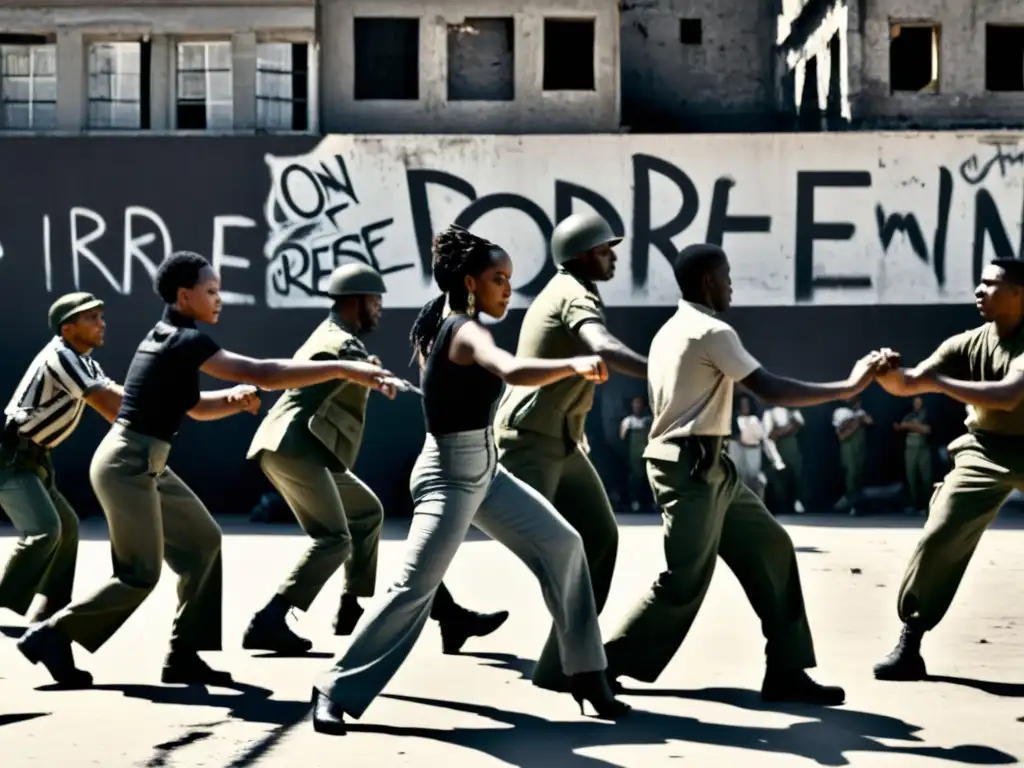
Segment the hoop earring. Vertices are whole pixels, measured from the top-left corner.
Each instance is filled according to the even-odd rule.
[[[467,297],[467,313],[470,317],[475,315],[475,294],[469,293]]]

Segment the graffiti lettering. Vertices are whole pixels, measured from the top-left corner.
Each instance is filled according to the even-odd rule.
[[[848,289],[870,288],[872,284],[870,276],[860,275],[814,277],[814,243],[821,240],[840,241],[853,239],[857,227],[851,222],[818,222],[815,217],[815,191],[819,188],[845,188],[870,187],[873,182],[869,171],[824,171],[808,172],[802,171],[797,173],[795,272],[795,297],[798,302],[812,300],[814,287]]]
[[[71,268],[71,283],[75,290],[99,291],[89,274],[102,276],[101,285],[105,285],[119,294],[131,295],[137,283],[135,264],[142,266],[146,276],[143,284],[147,293],[158,265],[173,251],[173,240],[169,226],[157,212],[142,206],[130,205],[125,207],[122,216],[120,258],[114,261],[110,240],[111,229],[101,212],[77,205],[69,209],[68,238]],[[211,248],[208,252],[212,267],[221,274],[222,283],[229,282],[222,273],[226,269],[248,269],[250,263],[248,259],[228,254],[225,249],[227,230],[234,228],[252,228],[257,226],[255,220],[241,215],[217,215],[212,220],[213,235]],[[49,214],[42,216],[42,242],[44,277],[47,292],[54,291],[54,248],[53,223]],[[254,304],[257,298],[252,294],[224,290],[221,295],[224,304]],[[110,263],[120,263],[120,276],[110,267]],[[148,224],[149,231],[143,231],[142,223]]]
[[[987,177],[993,168],[998,166],[1000,174],[1004,179],[1012,166],[1024,165],[1024,152],[1013,153],[1004,151],[1005,144],[995,143],[995,155],[983,162],[979,159],[977,154],[973,154],[960,165],[960,173],[963,180],[972,185],[978,185]]]
[[[384,275],[415,266],[409,263],[392,266],[381,265],[376,249],[386,242],[384,232],[395,222],[393,217],[382,218],[363,225],[353,225],[349,217],[357,214],[360,203],[345,158],[333,153],[330,164],[311,155],[283,160],[270,155],[265,158],[272,175],[272,190],[266,206],[267,224],[270,229],[266,251],[270,264],[267,275],[267,301],[270,306],[318,306],[328,302],[323,283],[334,269],[345,263],[356,261],[368,264]]]
[[[707,138],[684,137],[668,142],[637,136],[594,139],[608,144],[584,163],[576,150],[579,137],[477,137],[456,141],[430,136],[396,139],[337,136],[271,143],[298,149],[294,154],[264,155],[263,164],[223,167],[199,198],[183,200],[169,192],[179,185],[180,162],[159,163],[159,179],[131,178],[95,197],[55,196],[40,191],[18,196],[0,212],[1,268],[42,253],[39,281],[50,292],[78,289],[148,297],[150,280],[160,262],[176,247],[202,251],[222,276],[225,303],[279,308],[326,307],[325,280],[338,264],[366,263],[386,275],[390,307],[418,307],[435,292],[431,274],[431,244],[437,231],[453,221],[501,244],[516,260],[514,308],[527,307],[554,272],[548,245],[555,224],[576,211],[595,210],[623,240],[619,250],[623,268],[600,290],[609,306],[670,305],[677,297],[670,265],[680,247],[702,240],[723,246],[731,257],[737,304],[876,303],[966,301],[985,260],[993,256],[1024,258],[1024,155],[1011,144],[979,146],[979,139],[959,134],[936,136],[923,143],[881,136],[850,139],[850,157],[834,165],[837,137],[751,137],[741,142],[723,139],[714,152],[707,151]]]
[[[953,192],[953,177],[948,168],[939,167],[939,182],[937,222],[933,237],[933,244],[930,258],[917,217],[912,213],[906,215],[897,213],[887,216],[882,205],[877,203],[875,210],[878,234],[883,250],[887,252],[896,232],[900,232],[906,236],[915,254],[926,264],[931,261],[939,287],[946,285],[945,263],[946,259],[946,247],[949,225],[949,217]]]

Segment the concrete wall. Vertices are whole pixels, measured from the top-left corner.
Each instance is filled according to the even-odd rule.
[[[1024,4],[1017,0],[864,0],[863,75],[863,90],[859,100],[859,109],[868,124],[927,124],[936,126],[1002,123],[1021,124],[1024,120],[1024,93],[992,93],[985,90],[985,26],[990,23],[1024,25]],[[939,63],[939,87],[936,93],[890,93],[889,52],[890,25],[891,21],[918,21],[935,22],[941,25],[941,41]],[[1004,66],[1022,66],[1022,62],[1009,60]]]
[[[524,307],[550,274],[544,243],[553,223],[586,204],[599,206],[626,235],[615,280],[603,285],[611,331],[641,352],[672,310],[675,289],[667,268],[673,248],[698,240],[720,241],[732,256],[736,308],[727,315],[752,353],[772,371],[813,380],[844,378],[855,357],[885,344],[912,361],[923,359],[943,338],[978,322],[968,294],[980,261],[1018,244],[1024,155],[1009,144],[994,148],[983,135],[783,135],[608,137],[380,136],[3,138],[0,165],[18,186],[0,208],[0,321],[6,329],[0,397],[9,397],[25,367],[48,338],[44,312],[59,294],[78,289],[94,292],[106,301],[107,341],[96,357],[113,378],[122,380],[138,341],[161,311],[149,277],[172,248],[205,253],[221,272],[226,312],[210,333],[226,349],[257,356],[290,356],[325,313],[321,281],[336,264],[360,259],[380,268],[388,286],[383,324],[366,342],[392,370],[411,378],[407,336],[419,307],[438,292],[425,271],[431,235],[454,219],[508,247],[516,262],[514,309],[492,329],[503,348],[514,349]],[[169,462],[215,512],[246,512],[270,486],[254,464],[243,459],[257,419],[242,415],[216,423],[185,422]],[[423,441],[421,403],[409,394],[392,401],[370,397],[369,432],[355,470],[381,495],[390,515],[409,510],[408,473]],[[613,491],[624,477],[616,429],[629,397],[645,393],[644,381],[615,376],[600,388],[587,433],[605,481]],[[805,410],[809,428],[802,434],[811,502],[832,503],[839,495],[839,471],[829,406]],[[56,452],[58,484],[83,514],[97,508],[86,476],[89,460],[108,425],[90,410],[76,434]],[[888,425],[906,405],[873,387],[864,400],[879,426],[873,430],[869,483],[898,479],[902,466]],[[964,412],[954,406],[943,423],[956,431]],[[224,386],[204,376],[203,388]]]
[[[683,130],[728,131],[760,129],[773,125],[775,112],[774,53],[777,0],[718,0],[714,3],[698,0],[629,0],[621,4],[622,85],[623,123],[636,131],[670,132]],[[698,44],[685,44],[680,39],[680,19],[700,20],[704,39]]]
[[[436,0],[411,4],[406,0],[318,0],[322,80],[323,127],[326,132],[543,133],[566,132],[613,132],[619,129],[619,40],[618,3],[613,0],[518,0],[507,2],[485,2],[481,0]],[[456,101],[448,99],[448,27],[474,17],[511,17],[515,23],[514,101]],[[419,19],[419,90],[417,100],[356,100],[355,93],[354,19],[358,17],[414,17]],[[596,18],[594,55],[595,87],[593,91],[543,91],[542,83],[545,17],[562,19]]]
[[[243,3],[225,0],[207,0],[199,7],[193,2],[156,2],[145,0],[95,3],[67,0],[45,0],[26,8],[23,0],[17,6],[10,0],[0,0],[0,30],[7,34],[44,34],[56,36],[58,131],[66,133],[87,132],[87,75],[88,43],[96,41],[136,40],[146,36],[151,42],[150,109],[151,131],[175,130],[176,78],[175,43],[184,40],[231,39],[235,132],[249,132],[255,129],[256,91],[256,46],[258,41],[313,42],[315,25],[312,0],[251,0]]]

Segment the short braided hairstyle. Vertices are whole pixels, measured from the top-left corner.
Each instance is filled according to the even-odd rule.
[[[477,277],[490,266],[493,251],[499,246],[457,225],[452,224],[434,238],[432,252],[432,268],[435,281],[442,293],[422,308],[413,325],[410,334],[410,341],[414,349],[426,357],[441,325],[446,296],[452,311],[466,311],[468,303],[468,294],[464,279],[467,275]]]

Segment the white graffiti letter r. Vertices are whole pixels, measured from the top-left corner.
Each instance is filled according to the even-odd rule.
[[[150,209],[140,206],[130,206],[125,210],[124,229],[124,252],[123,291],[124,295],[130,295],[132,286],[132,259],[138,260],[146,270],[151,279],[154,275],[157,267],[141,249],[154,241],[156,237],[152,232],[136,237],[133,232],[133,219],[137,216],[147,219],[153,223],[160,232],[163,243],[163,254],[160,258],[161,263],[172,251],[172,241],[168,228],[159,215]]]
[[[106,231],[106,224],[103,218],[97,213],[89,209],[80,207],[72,207],[70,211],[70,221],[72,253],[72,265],[75,290],[80,290],[80,257],[87,259],[106,279],[115,290],[120,292],[120,287],[113,275],[88,246],[103,236]],[[79,238],[78,229],[78,221],[80,216],[90,219],[97,225],[95,230]]]

